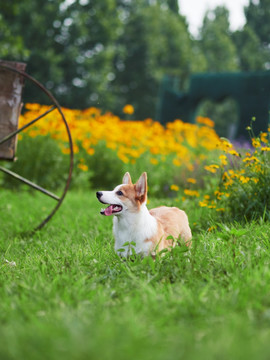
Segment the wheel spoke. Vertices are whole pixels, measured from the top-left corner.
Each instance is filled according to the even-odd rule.
[[[58,111],[61,116],[61,119],[64,124],[68,137],[70,151],[69,160],[70,158],[69,165],[68,176],[61,196],[59,197],[51,193],[28,180],[24,179],[20,176],[4,168],[0,167],[0,171],[2,171],[20,180],[38,190],[50,196],[54,199],[57,200],[57,204],[49,214],[39,225],[34,228],[33,233],[41,229],[54,215],[61,205],[65,197],[70,185],[73,167],[74,158],[73,147],[72,139],[70,130],[67,122],[60,106],[58,102],[52,94],[38,81],[24,71],[20,70],[13,66],[9,65],[2,64],[0,60],[0,67],[16,73],[28,80],[40,89],[44,93],[45,93],[54,105],[49,111],[24,126],[17,131],[7,135],[7,137],[0,139],[0,145],[23,130],[27,127],[31,125],[44,116],[55,109]]]
[[[29,180],[24,178],[17,174],[1,166],[0,167],[0,171],[1,171],[11,176],[24,183],[33,188],[54,199],[55,200],[59,201],[60,199],[58,196],[47,190],[34,183]]]
[[[39,120],[51,112],[56,109],[56,106],[52,106],[51,108],[44,113],[39,116],[31,121],[20,128],[11,133],[0,140],[0,145],[7,141],[19,133],[24,130],[28,127],[32,125]]]

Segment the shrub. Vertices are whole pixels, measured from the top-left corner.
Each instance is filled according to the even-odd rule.
[[[243,221],[262,218],[266,220],[270,220],[270,154],[269,133],[261,133],[259,137],[254,137],[251,127],[247,127],[251,134],[252,150],[239,152],[234,149],[231,143],[224,140],[224,154],[220,156],[220,163],[208,167],[207,170],[215,169],[219,174],[220,178],[219,185],[214,192],[208,194],[199,204],[203,207],[208,207],[214,209],[220,213],[223,218],[232,219],[238,221]]]
[[[23,136],[23,140],[19,142],[16,157],[17,157],[17,161],[5,164],[10,170],[26,178],[43,187],[53,190],[57,189],[64,184],[68,175],[68,165],[69,167],[68,157],[64,156],[56,142],[48,135],[46,136],[37,136],[33,138],[29,136]],[[8,175],[3,175],[3,186],[13,188],[20,186],[22,183]]]

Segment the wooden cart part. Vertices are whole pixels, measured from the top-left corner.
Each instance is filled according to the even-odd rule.
[[[21,100],[24,78],[19,74],[11,71],[3,67],[0,67],[0,138],[2,138],[13,132],[17,130],[19,117],[21,109]],[[9,160],[14,160],[16,150],[17,136],[14,136],[7,141],[0,145],[0,159]],[[19,70],[24,71],[26,67],[25,63],[14,62],[0,61],[0,64],[14,67],[14,68]]]
[[[74,158],[72,138],[69,127],[59,104],[52,94],[39,82],[24,71],[26,64],[2,61],[0,59],[0,78],[2,73],[2,80],[0,79],[0,115],[0,123],[4,125],[0,129],[0,148],[2,152],[0,152],[0,159],[7,160],[14,160],[16,147],[16,138],[19,133],[28,127],[32,125],[52,111],[58,111],[64,124],[68,137],[70,153],[70,159],[68,175],[62,195],[58,196],[27,179],[26,179],[0,165],[0,171],[41,192],[57,201],[56,205],[47,217],[37,226],[33,229],[36,231],[40,229],[51,219],[62,203],[70,185],[73,167],[73,156]],[[18,128],[18,120],[21,108],[21,97],[23,85],[25,79],[29,80],[48,96],[52,103],[52,107],[48,110],[39,116],[20,128]],[[3,84],[3,91],[1,91],[1,87]]]

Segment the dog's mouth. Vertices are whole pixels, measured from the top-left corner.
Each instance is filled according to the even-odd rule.
[[[116,205],[112,204],[110,205],[105,209],[103,209],[99,212],[103,215],[108,216],[119,213],[123,210],[123,207],[120,205]]]

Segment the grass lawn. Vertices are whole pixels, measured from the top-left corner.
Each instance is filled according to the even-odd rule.
[[[93,192],[69,192],[61,208],[43,230],[35,235],[23,236],[18,232],[39,215],[41,220],[53,203],[43,197],[12,193],[1,190],[0,199],[1,224],[0,233],[0,359],[100,359],[140,359],[186,359],[270,359],[270,227],[268,223],[240,225],[222,225],[219,231],[193,230],[193,246],[191,250],[179,247],[154,262],[151,258],[124,261],[118,258],[113,251],[112,219],[99,215],[100,206]],[[200,213],[190,205],[188,212],[191,222],[201,223]]]

